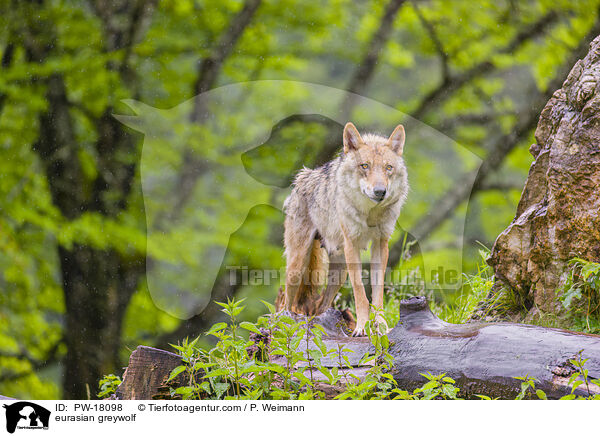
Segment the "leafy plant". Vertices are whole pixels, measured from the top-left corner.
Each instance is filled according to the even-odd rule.
[[[391,373],[393,366],[393,356],[389,353],[390,343],[386,333],[390,321],[383,312],[378,312],[376,308],[372,308],[369,319],[365,327],[365,331],[373,348],[373,351],[364,355],[358,362],[359,365],[365,365],[372,364],[372,366],[367,372],[363,380],[353,374],[349,374],[351,379],[346,384],[346,391],[335,397],[337,399],[386,399],[395,394],[401,393],[397,388],[397,384]],[[347,358],[344,365],[349,369],[352,368]],[[376,322],[379,316],[385,322]]]
[[[546,399],[546,395],[543,391],[535,389],[535,384],[537,379],[526,374],[525,376],[515,377],[514,378],[522,381],[521,384],[520,392],[515,399],[517,400],[530,399],[531,397],[531,391],[535,392],[539,399]]]
[[[432,311],[445,321],[458,324],[466,322],[471,316],[475,310],[478,303],[484,299],[488,294],[493,284],[493,275],[485,260],[489,255],[489,250],[485,249],[479,249],[480,262],[477,265],[477,273],[470,275],[464,273],[464,285],[457,296],[452,303],[440,304],[433,304]],[[491,304],[490,308],[496,306]]]
[[[97,397],[102,399],[111,397],[116,391],[117,387],[121,384],[122,380],[120,377],[113,374],[110,374],[105,376],[100,380],[98,384],[99,388],[99,393],[98,391]]]
[[[428,372],[425,374],[420,373],[429,381],[420,388],[417,389],[413,392],[422,395],[421,399],[428,400],[440,397],[444,399],[451,399],[456,400],[460,389],[454,386],[455,380],[443,373],[439,375],[433,375]]]
[[[223,312],[229,316],[231,322],[215,324],[206,334],[217,337],[217,343],[209,352],[198,347],[198,339],[174,346],[182,358],[183,364],[172,370],[168,382],[183,376],[184,385],[171,389],[171,397],[186,399],[250,399],[255,400],[276,399],[323,399],[332,389],[341,391],[334,399],[456,399],[460,390],[454,386],[454,380],[446,375],[421,374],[427,381],[422,387],[410,392],[400,389],[392,374],[394,360],[389,351],[392,344],[388,338],[386,324],[391,323],[384,313],[378,313],[374,308],[366,325],[366,332],[372,348],[358,360],[358,366],[370,366],[363,379],[350,372],[353,366],[349,356],[352,350],[341,345],[332,348],[328,347],[323,328],[312,320],[298,321],[282,313],[276,313],[272,305],[265,303],[270,315],[260,317],[256,323],[244,322],[238,324],[236,320],[244,308],[241,301],[231,300],[221,304]],[[247,339],[239,333],[239,328],[248,331],[251,339]],[[332,367],[324,364],[326,359],[336,361],[337,365]],[[379,315],[386,322],[376,322]]]
[[[590,387],[590,383],[600,387],[600,380],[596,379],[590,379],[588,370],[584,368],[585,364],[589,359],[582,359],[582,351],[581,349],[573,359],[569,359],[569,363],[579,370],[572,373],[567,383],[571,388],[571,393],[560,398],[562,400],[587,399],[600,400],[600,394],[592,394]],[[538,399],[546,400],[547,396],[545,392],[536,388],[535,384],[538,380],[526,374],[524,377],[514,377],[515,379],[522,380],[520,393],[517,395],[516,400],[528,399],[532,398],[534,392]],[[583,396],[575,394],[575,390],[581,385],[585,385],[587,394]]]
[[[583,367],[588,360],[589,359],[583,359],[582,354],[584,350],[580,350],[574,358],[569,360],[570,363],[576,367],[579,370],[571,375],[568,383],[572,388],[571,394],[560,399],[572,399],[581,398],[600,399],[600,395],[596,394],[592,395],[590,388],[590,383],[600,387],[600,380],[596,379],[590,379],[588,370]],[[584,384],[587,392],[587,397],[577,397],[573,394],[577,388]]]
[[[394,359],[389,350],[394,346],[387,335],[387,325],[391,323],[385,312],[378,313],[374,307],[365,328],[370,345],[369,351],[353,364],[350,357],[352,350],[336,342],[336,348],[330,348],[323,328],[311,319],[298,321],[283,313],[277,313],[271,304],[264,302],[270,313],[261,317],[254,323],[237,321],[244,308],[243,301],[230,300],[220,305],[230,321],[215,324],[205,335],[216,337],[217,342],[209,351],[199,347],[199,338],[174,346],[182,359],[182,364],[171,371],[168,381],[181,385],[170,389],[172,397],[186,399],[295,400],[324,399],[333,392],[339,392],[333,399],[367,399],[371,400],[394,399],[417,400],[444,399],[459,400],[460,389],[455,385],[455,380],[446,374],[421,373],[425,380],[423,385],[410,392],[399,387],[393,376]],[[579,370],[572,374],[568,384],[573,391],[561,399],[600,398],[591,388],[592,384],[600,387],[600,380],[590,380],[581,351],[569,362]],[[536,388],[537,379],[527,375],[514,378],[522,382],[516,399],[547,399],[546,392]],[[370,366],[362,378],[352,372],[355,366]],[[587,397],[577,396],[575,391],[581,384],[587,387]],[[493,399],[485,395],[473,395],[478,398],[488,400]],[[324,363],[335,361],[335,366]],[[383,322],[376,322],[383,317]]]
[[[565,283],[562,289],[562,293],[560,300],[564,308],[568,309],[572,308],[571,314],[583,313],[585,317],[585,327],[588,332],[598,332],[598,310],[600,307],[600,263],[592,262],[579,258],[575,258],[570,261],[571,267]],[[574,305],[574,300],[581,303],[578,305]]]
[[[172,381],[183,374],[186,385],[171,389],[172,396],[187,399],[205,398],[218,399],[312,399],[325,398],[325,387],[339,387],[342,378],[346,389],[337,398],[387,398],[398,393],[395,381],[390,373],[394,359],[388,352],[390,344],[383,323],[377,325],[374,313],[367,324],[367,331],[374,350],[361,358],[360,364],[373,364],[364,381],[347,372],[352,366],[348,356],[351,350],[344,347],[328,348],[322,327],[309,320],[297,321],[283,313],[276,313],[272,305],[265,303],[271,314],[259,318],[257,323],[243,322],[237,324],[237,318],[244,308],[241,301],[230,300],[226,303],[220,303],[223,312],[229,316],[229,323],[217,323],[205,334],[217,337],[217,344],[209,352],[198,348],[198,337],[193,341],[174,346],[182,358],[183,363],[171,372],[168,382]],[[323,364],[326,359],[337,360],[340,367],[328,367]],[[239,329],[246,330],[253,339],[248,339],[240,334]]]

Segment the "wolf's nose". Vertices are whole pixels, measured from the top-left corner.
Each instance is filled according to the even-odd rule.
[[[386,189],[384,188],[375,188],[373,192],[375,197],[379,200],[381,200],[385,197],[386,191]]]

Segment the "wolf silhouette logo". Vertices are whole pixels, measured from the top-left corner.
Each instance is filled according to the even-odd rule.
[[[7,405],[2,405],[6,410],[6,428],[9,433],[14,433],[16,428],[37,429],[37,428],[46,429],[49,427],[50,411],[34,403],[22,401]]]
[[[340,126],[340,148],[342,126],[349,120],[343,104],[351,96],[360,115],[352,118],[369,132],[385,131],[402,122],[410,131],[405,159],[410,173],[420,178],[411,181],[412,188],[403,213],[397,225],[403,229],[411,229],[425,211],[435,210],[440,192],[455,183],[472,184],[481,161],[477,156],[436,130],[385,104],[338,89],[304,82],[265,80],[228,85],[201,94],[170,109],[158,109],[134,100],[123,101],[135,115],[114,115],[124,124],[144,134],[140,171],[146,221],[147,285],[156,306],[179,319],[187,319],[201,312],[211,300],[225,298],[214,294],[219,273],[228,276],[226,261],[238,266],[242,260],[226,260],[225,256],[233,234],[238,232],[258,208],[271,207],[280,211],[291,189],[285,184],[274,182],[273,174],[284,171],[291,179],[307,162],[300,157],[297,161],[285,163],[288,158],[280,148],[266,146],[279,123],[291,117],[321,117]],[[460,279],[462,268],[462,243],[466,211],[459,211],[447,225],[454,251],[428,258],[423,254],[423,277],[427,280],[436,270],[453,271]],[[246,157],[262,148],[262,167],[258,171]],[[264,243],[264,239],[253,241],[245,235],[244,245],[254,247]],[[460,280],[447,285],[446,289],[460,289]],[[301,140],[305,132],[295,129],[294,138]],[[302,153],[315,153],[305,145]],[[417,241],[422,235],[412,234]],[[416,166],[420,171],[410,171]]]

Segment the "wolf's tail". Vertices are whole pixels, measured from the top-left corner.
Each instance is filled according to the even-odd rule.
[[[311,315],[316,314],[320,288],[323,287],[326,281],[325,254],[319,239],[315,239],[310,249],[308,266],[297,294],[298,310],[306,314]]]

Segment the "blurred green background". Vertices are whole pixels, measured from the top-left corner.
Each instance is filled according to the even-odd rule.
[[[458,262],[463,272],[475,271],[481,245],[489,247],[512,218],[532,157],[528,154],[540,110],[599,31],[598,1],[452,1],[144,0],[0,0],[0,394],[25,399],[94,398],[100,376],[120,372],[133,348],[140,344],[165,347],[187,336],[197,335],[220,318],[218,307],[209,301],[248,296],[246,315],[252,318],[263,311],[260,298],[273,302],[279,285],[248,286],[230,285],[227,265],[276,270],[284,266],[280,204],[295,172],[304,165],[311,167],[329,160],[341,146],[341,119],[353,120],[359,127],[389,133],[399,121],[407,126],[407,155],[412,191],[392,247],[391,267]],[[189,98],[224,85],[259,80],[285,80],[312,83],[356,94],[389,107],[382,112],[370,110],[361,99],[334,101],[338,122],[324,112],[291,117],[286,108],[306,98],[301,89],[268,85],[258,97],[243,88],[225,98],[226,106]],[[420,256],[406,257],[403,230],[418,238]],[[184,292],[198,288],[202,305]],[[140,126],[114,113],[144,119]],[[446,160],[447,174],[433,164]],[[269,113],[268,121],[253,116]]]

